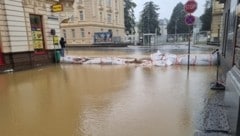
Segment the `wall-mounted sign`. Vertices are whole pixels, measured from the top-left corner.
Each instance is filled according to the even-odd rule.
[[[61,4],[55,4],[51,6],[51,11],[54,12],[59,12],[63,11],[63,5]]]
[[[43,38],[42,31],[38,30],[34,30],[36,31],[32,31],[33,43],[34,49],[43,49]]]
[[[112,42],[112,36],[111,32],[97,32],[95,33],[94,34],[94,43],[107,43]]]
[[[55,45],[59,45],[59,37],[57,36],[53,36],[53,44]]]

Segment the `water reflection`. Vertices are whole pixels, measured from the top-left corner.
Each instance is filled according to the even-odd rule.
[[[9,74],[0,75],[0,110],[0,129],[1,135],[12,136],[31,136],[35,135],[48,136],[90,136],[134,136],[181,135],[188,136],[193,135],[195,118],[203,105],[205,96],[208,95],[210,81],[214,81],[215,67],[190,67],[189,78],[187,75],[187,67],[183,66],[159,67],[148,68],[131,66],[115,66],[93,65],[54,65],[41,69],[37,69]]]

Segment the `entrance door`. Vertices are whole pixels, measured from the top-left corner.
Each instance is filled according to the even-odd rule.
[[[42,20],[42,16],[38,15],[32,15],[31,13],[30,18],[31,30],[32,32],[33,44],[35,52],[40,52],[44,51],[44,42],[43,29]]]

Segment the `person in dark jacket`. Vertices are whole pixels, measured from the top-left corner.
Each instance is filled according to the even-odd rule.
[[[61,50],[61,56],[64,57],[64,51],[66,42],[62,36],[60,40]]]

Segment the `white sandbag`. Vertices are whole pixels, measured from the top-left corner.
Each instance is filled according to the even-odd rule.
[[[100,62],[101,60],[100,64],[103,64],[108,65],[112,64],[112,58],[108,58],[110,57],[106,58],[100,58]]]
[[[91,58],[81,57],[69,56],[61,57],[60,60],[63,63],[67,63],[86,64],[99,64],[114,65],[118,65],[131,64],[143,66],[161,66],[180,65],[187,65],[188,63],[188,55],[186,54],[182,55],[170,54],[166,53],[162,53],[159,51],[157,51],[157,52],[150,55],[150,58],[139,59],[137,58],[121,58],[117,57]],[[217,53],[213,54],[190,54],[190,58],[189,63],[191,65],[216,65],[217,63]]]
[[[94,58],[90,59],[87,61],[82,63],[85,64],[100,64],[101,63],[101,59],[99,58]]]
[[[60,62],[68,63],[72,63],[73,62],[73,58],[75,57],[71,56],[67,56],[65,57],[60,57]]]
[[[162,60],[157,60],[159,61],[153,61],[152,65],[153,64],[155,66],[161,66],[159,67],[163,66],[167,66],[166,61]]]
[[[142,64],[140,64],[140,66],[145,67],[152,67],[153,65],[153,61],[149,60],[142,60]]]
[[[192,54],[190,55],[189,64],[192,65],[216,65],[217,59],[216,55],[214,54]],[[188,63],[188,55],[182,55],[184,56],[179,56],[178,58],[178,62],[177,62],[178,64],[187,65]]]
[[[112,64],[115,65],[122,65],[126,64],[124,59],[116,58],[112,58]]]
[[[158,50],[157,52],[150,55],[151,60],[153,61],[162,60],[164,55],[165,54],[163,54]]]

